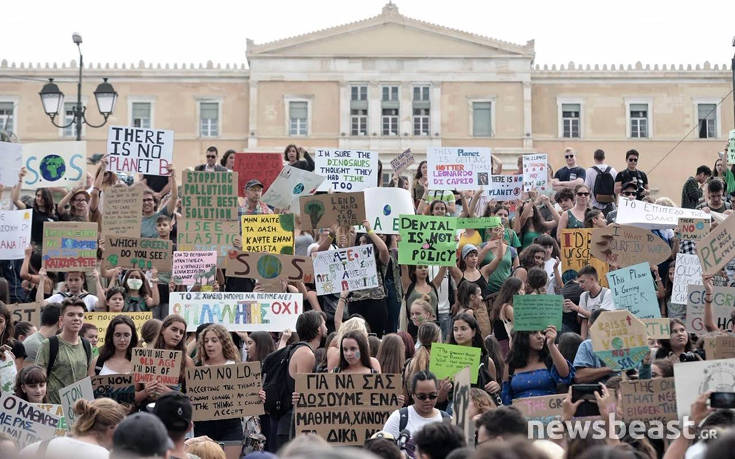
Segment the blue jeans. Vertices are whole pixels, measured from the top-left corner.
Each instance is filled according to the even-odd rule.
[[[442,341],[446,341],[447,338],[451,332],[452,320],[451,313],[439,313],[438,316],[439,325],[442,333]]]

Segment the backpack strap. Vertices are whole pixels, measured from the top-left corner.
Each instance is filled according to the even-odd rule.
[[[399,414],[400,418],[399,423],[399,434],[405,429],[408,423],[408,417],[409,415],[408,411],[408,407],[404,407],[404,408],[399,409]]]
[[[46,370],[47,375],[50,375],[52,369],[54,365],[56,358],[58,354],[59,346],[59,339],[57,335],[55,335],[49,338],[49,357]]]
[[[87,368],[91,362],[92,351],[91,348],[91,343],[85,338],[84,337],[80,337],[86,355],[87,361]]]
[[[600,167],[594,166],[592,166],[592,170],[593,168],[598,174],[602,174],[602,171],[598,168]]]
[[[442,410],[439,410],[441,414],[443,422],[444,421],[448,421],[446,420],[451,419],[451,416],[446,412]]]

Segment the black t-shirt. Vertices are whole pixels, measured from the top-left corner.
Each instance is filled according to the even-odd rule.
[[[167,184],[169,179],[168,176],[148,175],[144,175],[143,177],[146,181],[148,187],[156,193],[160,193]]]
[[[567,182],[580,178],[584,180],[586,177],[586,172],[583,168],[576,166],[572,168],[565,166],[557,170],[553,177],[563,182]]]
[[[568,312],[563,312],[562,321],[562,329],[561,333],[572,332],[579,334],[582,330],[577,318],[578,314],[575,310]],[[561,292],[564,299],[569,299],[575,304],[579,304],[581,294],[583,290],[577,282],[573,281],[568,281],[562,288]]]
[[[632,171],[626,168],[626,169],[618,173],[615,179],[615,182],[619,182],[624,185],[629,182],[634,181],[637,185],[637,199],[641,199],[645,196],[644,191],[645,187],[648,183],[647,175],[643,172],[637,169]]]

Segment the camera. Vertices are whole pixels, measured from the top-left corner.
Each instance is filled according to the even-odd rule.
[[[698,361],[700,360],[694,352],[688,351],[690,352],[685,352],[680,355],[680,362],[691,362]]]

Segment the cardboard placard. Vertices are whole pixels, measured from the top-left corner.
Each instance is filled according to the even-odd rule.
[[[97,223],[91,222],[44,222],[43,231],[42,266],[49,272],[90,271],[96,267],[97,259],[98,238]]]
[[[271,185],[263,194],[261,200],[265,203],[277,209],[285,210],[290,208],[295,213],[300,212],[298,201],[299,196],[313,195],[326,178],[311,171],[306,171],[286,164]]]
[[[553,295],[545,294],[543,295],[514,295],[513,300],[513,329],[517,331],[536,331],[545,330],[548,326],[553,325],[556,327],[557,331],[561,331],[562,327],[563,304],[564,298],[560,295]]]
[[[725,221],[721,223],[712,231],[696,243],[696,252],[700,262],[703,274],[714,275],[735,257],[735,218],[731,215]]]
[[[326,228],[336,223],[340,227],[348,227],[362,224],[366,217],[364,195],[362,191],[352,193],[339,193],[310,196],[302,196],[299,200],[302,230],[308,230]]]
[[[104,211],[102,215],[102,232],[108,235],[140,237],[141,233],[141,224],[142,218],[141,209],[144,187],[143,183],[137,183],[133,186],[127,186],[124,184],[118,184],[111,187],[104,193]]]
[[[327,178],[319,187],[319,191],[355,192],[377,186],[378,180],[378,153],[373,151],[355,150],[321,149],[316,149],[314,158],[315,168],[314,172]]]
[[[641,318],[640,320],[646,325],[647,335],[649,339],[670,339],[670,318]]]
[[[520,200],[523,192],[523,175],[492,175],[487,193],[490,199],[493,199],[499,202],[518,200]]]
[[[428,147],[426,155],[427,161],[428,188],[432,190],[475,190],[480,187],[489,185],[491,173],[491,149],[482,147]]]
[[[237,192],[238,176],[237,172],[212,172],[184,170],[182,176],[181,200],[182,206],[182,214],[185,219],[193,219],[238,221],[238,197]]]
[[[171,312],[183,316],[187,323],[187,331],[195,331],[200,324],[211,323],[222,325],[230,331],[282,331],[288,328],[294,331],[298,317],[303,311],[303,299],[301,293],[241,292],[171,292],[169,298]]]
[[[404,151],[399,155],[391,161],[391,165],[392,169],[396,174],[400,175],[402,171],[414,163],[415,161],[413,154],[409,148]]]
[[[238,187],[237,192],[239,196],[245,197],[245,186],[250,179],[258,179],[263,185],[263,194],[269,189],[276,178],[284,167],[283,156],[281,153],[236,153],[233,169],[238,173]]]
[[[105,375],[99,375],[91,377],[91,381],[95,398],[110,398],[121,404],[131,405],[135,405],[135,386],[133,380],[133,374],[109,374]]]
[[[55,436],[66,436],[67,432],[70,430],[70,426],[66,423],[66,419],[64,416],[63,408],[61,404],[40,403],[35,404],[31,404],[42,411],[53,415],[59,419],[59,421],[56,430]]]
[[[677,253],[675,267],[675,272],[671,298],[671,302],[675,304],[687,304],[687,300],[688,286],[701,284],[702,276],[702,269],[697,255]]]
[[[679,218],[676,232],[680,240],[696,241],[705,237],[710,231],[711,222],[705,219],[687,218]]]
[[[229,251],[233,249],[233,245],[236,238],[241,234],[239,221],[202,220],[200,219],[179,219],[177,229],[177,249],[181,251],[213,251],[217,252],[218,258],[218,262],[223,262]]]
[[[704,349],[707,360],[714,360],[735,358],[735,336],[727,334],[721,334],[723,335],[709,336],[704,337]]]
[[[550,187],[548,183],[548,173],[547,154],[543,153],[535,154],[523,155],[523,190],[528,191],[535,190],[541,193],[546,192]]]
[[[115,236],[107,235],[105,241],[104,260],[109,267],[136,268],[143,270],[148,270],[155,268],[160,272],[170,272],[172,268],[173,245],[171,241],[158,238],[141,238],[137,236]]]
[[[677,415],[679,419],[690,415],[690,409],[692,404],[700,394],[711,391],[716,392],[732,392],[735,379],[735,359],[723,359],[719,360],[707,360],[692,362],[674,363],[674,374],[676,393]]]
[[[59,395],[67,424],[71,427],[74,425],[76,418],[73,408],[77,400],[84,399],[90,401],[94,401],[94,394],[91,382],[91,378],[88,376],[59,390]]]
[[[364,189],[364,196],[366,207],[366,218],[369,222],[372,230],[380,234],[399,234],[399,223],[400,215],[414,215],[414,207],[413,200],[409,191],[401,188],[384,187]],[[356,232],[365,232],[365,228],[361,224],[356,226]]]
[[[106,170],[114,172],[124,172],[132,175],[139,174],[156,175],[160,176],[168,175],[168,166],[173,162],[174,130],[148,129],[139,127],[109,126],[107,141],[108,165]]]
[[[676,389],[673,377],[652,379],[621,381],[620,385],[622,413],[625,421],[641,420],[645,421],[654,420],[665,422],[677,419]]]
[[[377,274],[376,255],[374,246],[370,244],[357,246],[326,251],[317,252],[313,258],[314,279],[316,286],[317,295],[322,295],[338,293],[344,291],[359,291],[380,286]]]
[[[688,331],[700,335],[707,333],[704,323],[705,290],[703,285],[696,285],[699,283],[687,285],[687,303],[685,324]],[[735,310],[735,288],[715,286],[713,290],[712,299],[712,307],[713,319],[718,328],[725,330],[730,330],[733,324],[732,315]]]
[[[32,210],[0,210],[0,260],[12,260],[23,259],[25,256],[25,248],[29,246],[31,242]]]
[[[639,318],[660,318],[661,315],[649,263],[641,263],[607,273],[608,282],[616,309],[626,309]]]
[[[469,365],[470,368],[470,378],[472,385],[477,383],[481,354],[481,349],[476,347],[455,345],[442,343],[433,343],[431,351],[429,370],[436,375],[437,379],[442,379],[455,376],[460,371]]]
[[[577,229],[561,229],[561,248],[562,278],[567,271],[572,271],[577,272],[585,266],[589,265],[595,268],[601,285],[607,286],[607,280],[606,275],[609,269],[608,264],[604,261],[595,257],[591,249],[592,228],[581,228]]]
[[[128,316],[133,321],[139,340],[142,341],[141,332],[142,325],[147,321],[152,319],[152,311],[148,311],[144,312],[84,312],[84,323],[90,323],[96,325],[98,332],[97,348],[103,348],[105,341],[105,335],[109,324],[112,319],[117,316],[122,315]]]
[[[6,433],[15,440],[19,448],[23,448],[33,443],[53,438],[60,424],[60,417],[45,411],[30,403],[4,391],[0,396],[0,417],[3,421],[0,425],[0,432]]]
[[[456,228],[459,229],[471,228],[472,229],[478,229],[493,228],[501,225],[501,217],[475,217],[471,218],[456,218]]]
[[[457,245],[456,236],[456,219],[451,217],[439,217],[419,215],[401,215],[400,220],[399,233],[401,238],[398,244],[399,252],[399,263],[409,265],[426,265],[455,266]]]
[[[469,417],[471,381],[470,380],[470,367],[468,366],[456,374],[454,378],[453,395],[453,403],[452,403],[454,415],[452,418],[452,424],[457,426],[464,434],[465,440],[469,445],[474,439],[474,421]]]
[[[181,367],[182,351],[146,348],[137,347],[133,349],[132,357],[134,384],[145,383],[154,381],[159,382],[165,385],[173,386],[178,385]]]
[[[41,188],[61,187],[67,189],[71,189],[81,184],[86,178],[87,165],[86,160],[86,141],[60,141],[56,142],[23,143],[23,164],[28,172],[23,179],[22,190],[35,190]]]
[[[650,229],[663,228],[676,229],[680,218],[694,218],[710,220],[711,215],[700,210],[663,206],[641,201],[627,199],[621,196],[618,198],[618,205],[615,223],[622,225],[627,225],[634,226],[645,229]]]
[[[23,145],[18,143],[4,142],[0,142],[0,158],[3,158],[3,166],[0,170],[0,185],[6,187],[14,187],[18,180],[18,174],[23,164]]]
[[[330,442],[345,446],[360,446],[376,432],[382,430],[390,414],[400,407],[398,396],[403,393],[402,377],[398,374],[380,374],[321,373],[317,374],[298,374],[295,378],[295,390],[300,396],[294,407],[295,415],[296,434],[313,432]]]
[[[42,307],[40,303],[20,303],[7,306],[11,310],[13,322],[20,321],[27,321],[34,325],[35,327],[40,328],[40,312]]]
[[[671,256],[672,249],[666,242],[648,230],[631,226],[625,226],[614,224],[604,228],[596,228],[592,230],[592,234],[590,248],[592,255],[598,259],[617,266],[623,267],[646,262],[656,265],[660,264]]]
[[[217,265],[217,253],[213,251],[174,251],[173,258],[172,280],[178,285],[206,285],[214,283]]]
[[[604,311],[590,327],[589,332],[595,354],[609,367],[615,370],[623,370],[635,368],[650,351],[647,342],[647,330],[644,324],[627,310],[618,310],[614,311]]]
[[[512,406],[516,408],[523,414],[526,419],[536,421],[540,421],[547,425],[552,421],[561,419],[562,413],[562,403],[568,394],[554,394],[552,395],[512,399]]]
[[[236,250],[230,250],[224,262],[224,268],[228,277],[252,278],[264,281],[283,280],[289,282],[303,281],[305,283],[310,283],[314,281],[313,258],[297,256],[261,253],[249,253]]]
[[[239,418],[264,414],[264,406],[259,396],[259,392],[262,388],[261,371],[260,361],[213,366],[203,366],[186,369],[186,382],[187,392],[193,407],[193,421],[213,420]]]
[[[242,237],[242,250],[246,252],[263,252],[275,254],[285,254],[289,255],[293,254],[294,244],[294,218],[293,214],[259,214],[255,215],[241,215]]]

